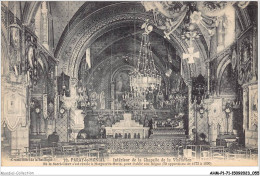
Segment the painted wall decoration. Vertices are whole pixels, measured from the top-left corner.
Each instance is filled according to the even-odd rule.
[[[21,92],[9,90],[10,91],[4,91],[2,99],[2,114],[3,120],[7,125],[8,129],[12,131],[15,131],[19,125],[26,125],[27,120],[26,117],[26,100],[25,95]]]
[[[239,84],[243,84],[249,82],[253,77],[253,40],[252,36],[244,36],[241,40],[239,44],[238,50],[239,56],[237,68],[238,72],[238,78]]]
[[[235,73],[232,68],[231,64],[228,64],[225,69],[223,73],[222,72],[222,77],[219,79],[221,79],[220,84],[220,88],[219,88],[221,96],[222,95],[235,95],[237,86],[238,86],[237,83],[236,78],[237,78]]]
[[[252,130],[257,130],[258,128],[258,87],[256,86],[251,86],[249,89],[249,129]]]
[[[43,116],[46,120],[48,117],[48,103],[47,98],[48,100],[48,95],[47,94],[43,94],[42,107],[43,112]]]
[[[115,76],[115,87],[116,99],[118,102],[118,103],[122,102],[124,93],[127,92],[131,91],[130,90],[129,75],[129,71],[125,70],[120,72]]]

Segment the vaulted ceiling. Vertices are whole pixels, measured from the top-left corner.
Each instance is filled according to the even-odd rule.
[[[87,2],[77,1],[79,2],[55,1],[50,1],[48,5],[51,12],[51,16],[53,21],[54,42],[54,54],[59,61],[59,68],[63,68],[66,73],[73,77],[76,77],[79,66],[84,58],[86,48],[90,47],[93,62],[93,66],[97,65],[104,59],[112,55],[125,55],[138,53],[140,42],[140,38],[142,33],[141,26],[146,19],[153,19],[153,13],[146,12],[140,1],[132,2],[91,1]],[[181,39],[181,29],[179,28],[172,34],[170,40],[164,38],[163,31],[155,27],[151,35],[153,53],[159,67],[165,68],[168,62],[168,54],[172,56],[173,68],[176,72],[180,71],[180,62],[183,53],[187,53],[188,44]],[[189,65],[183,60],[183,68],[187,73],[188,77],[196,76],[199,74],[206,75],[206,69],[205,60],[207,59],[208,47],[210,44],[210,38],[207,32],[203,27],[198,27],[202,34],[194,43],[195,50],[200,52],[200,58],[196,59],[195,64]],[[23,9],[27,7],[37,7],[37,1],[30,3],[22,3]],[[24,10],[25,17],[33,14]]]
[[[54,47],[56,47],[61,36],[66,26],[71,19],[74,15],[85,2],[83,1],[72,1],[74,2],[68,1],[51,1],[49,2],[51,14],[53,21],[54,39]]]
[[[152,19],[153,17],[151,13],[147,13],[140,2],[85,2],[79,9],[71,19],[69,25],[67,25],[57,44],[57,39],[60,34],[55,36],[55,41],[56,47],[55,52],[55,56],[59,58],[60,64],[68,74],[72,73],[73,77],[77,75],[77,71],[73,72],[72,70],[78,70],[80,62],[84,59],[84,51],[87,47],[91,47],[91,56],[94,66],[106,58],[112,55],[120,55],[134,54],[138,53],[143,29],[141,29],[141,25],[145,22],[146,19]],[[155,28],[151,34],[152,50],[159,67],[166,70],[168,62],[168,54],[173,58],[172,65],[175,72],[180,72],[180,59],[184,51],[187,50],[187,45],[180,37],[181,30],[177,29],[174,34],[174,39],[169,40],[164,38],[164,35],[162,30]],[[202,61],[205,59],[206,51],[206,43],[203,36],[204,44],[198,39],[195,49],[201,51],[200,63],[199,61],[196,66],[191,66],[195,76],[201,73],[205,73],[205,66]]]

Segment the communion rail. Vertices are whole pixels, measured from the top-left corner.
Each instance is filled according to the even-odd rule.
[[[75,145],[88,145],[92,144],[97,145],[103,144],[108,153],[113,154],[153,154],[176,154],[178,151],[179,147],[185,147],[187,142],[185,136],[184,138],[168,139],[80,139],[75,143],[72,144]]]

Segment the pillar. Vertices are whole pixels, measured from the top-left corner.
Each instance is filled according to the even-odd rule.
[[[41,11],[42,15],[42,41],[43,46],[48,50],[49,50],[49,38],[48,31],[49,33],[48,27],[49,29],[48,24],[48,11],[47,2],[45,1],[43,2],[42,3],[42,7]]]
[[[258,108],[257,110],[258,104],[258,96],[257,98],[258,92],[258,86],[256,82],[255,84],[248,85],[246,90],[248,91],[247,97],[246,108],[247,111],[245,115],[247,115],[244,119],[246,118],[247,122],[246,121],[245,134],[245,146],[248,148],[257,148],[258,146],[258,127],[257,129],[258,123]]]
[[[56,121],[58,117],[59,105],[59,101],[58,88],[57,83],[58,71],[58,67],[59,66],[55,65],[55,69],[54,73],[55,71],[54,82],[54,131],[56,131]]]
[[[42,111],[39,115],[39,132],[41,135],[45,135],[46,134],[45,131],[45,120],[43,116]]]
[[[72,130],[72,134],[70,134],[70,138],[73,140],[75,140],[79,131],[84,128],[84,115],[82,114],[83,110],[80,110],[76,108],[77,106],[77,86],[78,82],[77,78],[70,78],[70,100],[67,101],[71,101],[71,107],[68,107],[68,126],[70,123],[70,129]]]
[[[31,135],[37,135],[38,132],[37,127],[38,125],[37,124],[38,122],[36,112],[33,110],[32,109],[31,116]]]
[[[189,110],[189,127],[188,125],[189,130],[188,128],[189,132],[188,130],[189,138],[190,140],[194,140],[194,135],[192,131],[193,128],[194,130],[195,126],[195,116],[194,107],[191,101],[192,87],[191,85],[188,85],[188,100],[189,108],[188,106]]]
[[[115,91],[115,86],[114,82],[111,82],[111,110],[114,110],[115,108],[115,99],[114,94],[115,96],[114,89]]]
[[[243,87],[243,130],[247,130],[248,128],[248,93],[249,91],[247,86],[245,87]]]

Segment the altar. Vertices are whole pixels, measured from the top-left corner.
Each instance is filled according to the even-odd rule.
[[[144,125],[140,124],[134,120],[131,119],[132,115],[131,113],[127,113],[123,114],[124,119],[117,122],[111,127],[105,127],[106,131],[106,137],[109,138],[117,138],[134,139],[139,139],[148,138],[149,127],[144,127],[142,126]]]

